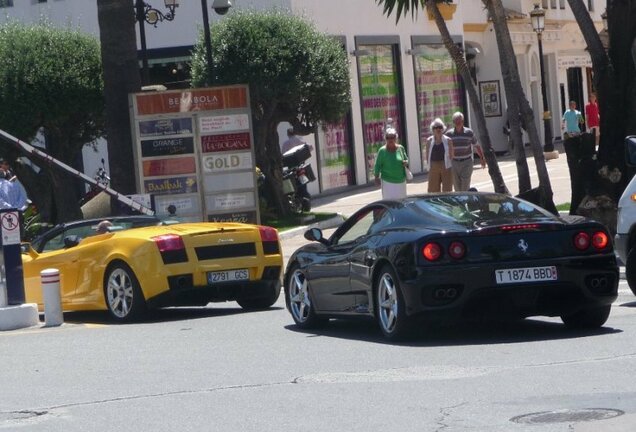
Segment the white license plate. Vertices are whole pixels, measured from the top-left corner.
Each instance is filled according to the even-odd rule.
[[[545,267],[540,267],[520,268],[496,270],[495,273],[497,285],[498,284],[523,283],[527,282],[548,281],[558,280],[556,266],[547,266]]]
[[[248,269],[237,269],[233,270],[225,271],[207,272],[207,279],[209,284],[220,283],[234,281],[245,280],[249,280],[249,273]]]

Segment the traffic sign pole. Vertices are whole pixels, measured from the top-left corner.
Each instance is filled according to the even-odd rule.
[[[18,210],[14,209],[4,209],[0,211],[0,235],[2,246],[2,250],[0,262],[0,278],[5,282],[6,290],[6,300],[9,305],[22,305],[25,301],[25,296],[21,250],[20,226]]]

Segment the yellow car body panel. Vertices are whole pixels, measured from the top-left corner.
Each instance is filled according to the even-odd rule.
[[[104,285],[109,267],[118,262],[123,262],[133,271],[147,302],[170,291],[169,278],[173,277],[180,281],[179,275],[188,275],[187,281],[193,281],[183,288],[211,287],[208,281],[208,272],[242,269],[248,269],[250,282],[256,283],[263,279],[266,268],[278,268],[282,272],[283,261],[280,243],[276,235],[275,241],[278,245],[265,254],[259,226],[239,223],[186,223],[182,224],[137,228],[86,237],[74,246],[57,250],[38,253],[32,250],[23,254],[23,261],[26,301],[36,303],[42,308],[40,272],[48,268],[60,269],[61,281],[62,305],[64,310],[103,310],[107,308],[104,292]],[[182,239],[187,260],[182,262],[166,263],[153,237],[177,234]],[[255,253],[241,254],[203,259],[198,256],[202,250],[220,251],[223,256],[228,248],[245,249]]]

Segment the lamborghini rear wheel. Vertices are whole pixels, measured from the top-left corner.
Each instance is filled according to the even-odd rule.
[[[250,299],[245,299],[237,300],[237,302],[243,309],[248,310],[261,310],[266,309],[270,307],[275,304],[278,299],[280,294],[281,288],[279,283],[275,283],[268,287],[269,294],[266,297]]]
[[[138,319],[143,315],[146,310],[146,303],[138,281],[134,273],[130,267],[122,262],[117,262],[109,267],[106,272],[104,283],[104,292],[107,308],[113,318],[119,322],[130,322]]]

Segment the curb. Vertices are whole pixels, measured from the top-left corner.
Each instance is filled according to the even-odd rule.
[[[279,238],[282,240],[287,239],[303,234],[307,230],[311,228],[319,228],[322,230],[339,226],[347,218],[343,215],[339,213],[337,215],[329,219],[324,220],[316,223],[304,226],[300,226],[289,230],[284,231],[279,233]]]

